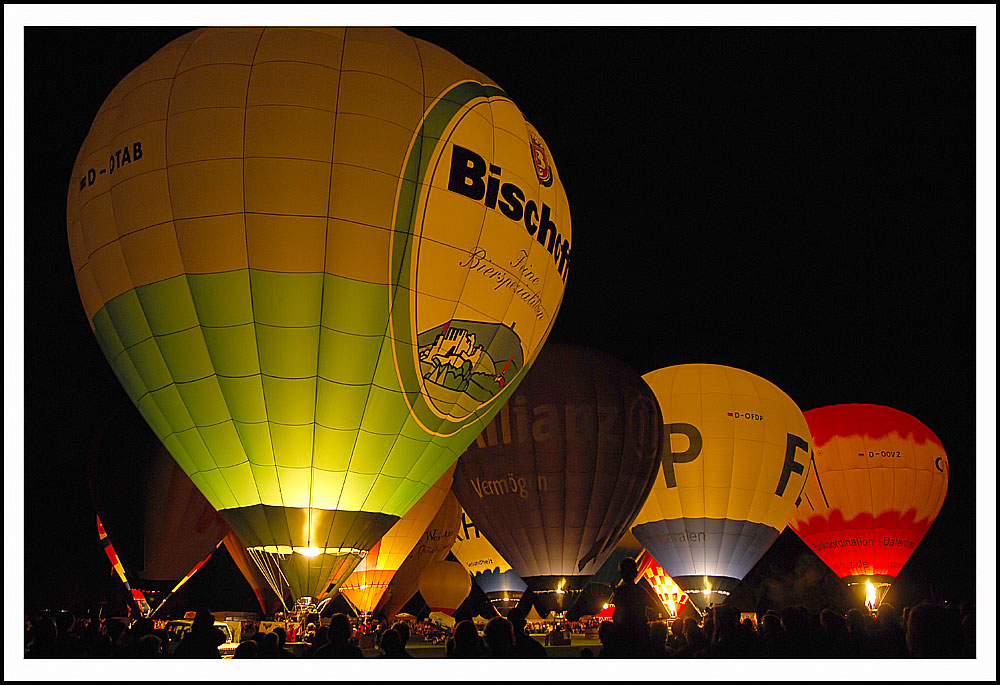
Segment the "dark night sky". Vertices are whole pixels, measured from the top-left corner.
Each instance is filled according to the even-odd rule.
[[[902,574],[917,600],[932,587],[950,600],[973,598],[976,584],[976,383],[976,281],[975,32],[973,28],[811,29],[403,28],[440,46],[495,79],[545,137],[566,188],[573,219],[574,266],[551,338],[610,351],[643,373],[668,365],[697,362],[726,364],[756,373],[784,389],[803,410],[852,401],[888,405],[916,416],[938,434],[950,457],[952,479],[942,512]],[[74,158],[103,99],[119,79],[185,29],[51,28],[25,31],[24,280],[24,599],[27,607],[60,603],[68,587],[83,596],[108,572],[94,529],[84,455],[98,425],[119,408],[139,420],[96,345],[77,295],[66,239],[65,195]],[[787,531],[774,549],[800,555],[799,541]],[[993,521],[993,499],[978,506]]]

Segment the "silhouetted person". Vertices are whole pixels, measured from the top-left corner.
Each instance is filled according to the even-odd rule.
[[[865,617],[867,612],[864,612],[857,608],[853,608],[848,611],[846,615],[846,620],[848,632],[848,649],[850,658],[867,658],[871,656],[869,638],[867,634],[866,622]]]
[[[848,658],[852,656],[848,640],[849,636],[845,618],[831,609],[827,608],[820,613],[819,618],[823,633],[826,646],[826,655],[835,658]]]
[[[411,633],[409,625],[403,621],[398,621],[392,625],[390,629],[396,632],[400,636],[401,642],[401,653],[396,656],[406,658],[413,656],[405,650]]]
[[[142,637],[152,634],[155,626],[153,620],[147,617],[141,617],[135,620],[131,627],[123,633],[119,640],[120,652],[122,656],[130,657],[137,656],[138,644]]]
[[[256,658],[259,652],[259,647],[256,641],[251,639],[243,642],[238,645],[233,654],[233,659]]]
[[[474,623],[468,620],[464,620],[456,623],[450,643],[452,643],[451,650],[446,656],[450,658],[475,658],[481,656],[483,650],[478,631]]]
[[[650,658],[664,658],[672,655],[673,650],[667,646],[667,641],[668,629],[666,624],[658,621],[649,625]]]
[[[810,642],[806,617],[798,606],[786,606],[779,612],[782,634],[768,645],[767,655],[772,658],[792,658],[797,659],[814,657],[816,655],[810,651]]]
[[[621,656],[618,654],[617,633],[617,629],[614,623],[610,620],[606,620],[601,622],[598,628],[598,638],[602,646],[600,651],[597,656],[600,658],[607,658]]]
[[[948,611],[945,607],[927,602],[924,602],[912,608],[909,614],[906,636],[907,647],[910,655],[916,658],[962,658],[965,654],[961,624],[959,616]]]
[[[57,630],[57,634],[55,652],[54,656],[66,658],[77,658],[82,655],[79,636],[72,631],[77,620],[72,612],[63,610],[55,613],[54,620]]]
[[[135,646],[134,655],[137,658],[158,658],[163,656],[163,643],[160,637],[151,633],[143,635],[139,638]]]
[[[909,656],[905,635],[899,619],[899,612],[890,603],[884,603],[878,608],[876,626],[870,637],[872,645],[872,655],[878,658],[904,658]]]
[[[105,633],[110,642],[113,656],[120,656],[120,640],[126,629],[126,625],[118,619],[109,619],[104,626]]]
[[[700,658],[706,656],[709,645],[709,641],[702,629],[698,624],[697,620],[689,617],[684,620],[683,627],[683,633],[685,641],[685,646],[678,652],[677,656],[683,658]]]
[[[509,658],[513,656],[514,634],[511,623],[505,618],[499,616],[491,619],[486,625],[483,636],[485,647],[484,657],[493,658]]]
[[[401,637],[396,630],[389,629],[383,632],[380,639],[379,646],[382,651],[381,658],[404,658],[408,656],[403,648]]]
[[[747,642],[745,631],[741,628],[739,610],[723,605],[719,605],[712,608],[713,626],[713,633],[707,656],[718,658],[748,658],[756,656],[753,642]]]
[[[223,632],[214,626],[214,616],[205,608],[198,610],[192,623],[191,629],[182,640],[174,652],[173,656],[183,658],[222,658],[218,648],[226,640]]]
[[[592,650],[588,647],[584,647],[580,652],[580,658],[593,658],[594,654]]]
[[[644,657],[649,655],[649,640],[647,616],[647,607],[656,607],[644,586],[636,583],[638,572],[635,559],[627,557],[619,561],[619,572],[621,579],[614,591],[612,602],[615,607],[612,619],[616,627],[616,634],[621,656]]]
[[[332,615],[327,631],[328,642],[313,653],[316,658],[363,658],[363,651],[351,642],[354,632],[348,617],[342,613]]]
[[[49,617],[40,617],[34,621],[27,634],[27,648],[24,654],[25,658],[52,658],[57,656],[56,650],[58,634],[56,623]]]
[[[287,634],[286,630],[283,627],[279,626],[274,628],[271,632],[277,637],[278,643],[276,654],[279,657],[286,658],[295,656],[291,651],[286,648]]]
[[[514,639],[513,656],[520,658],[547,658],[547,653],[542,645],[525,632],[526,621],[523,609],[516,607],[508,612],[507,619],[511,623],[514,634]]]

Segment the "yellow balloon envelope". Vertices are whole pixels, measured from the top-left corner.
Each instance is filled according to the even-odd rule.
[[[453,493],[449,492],[437,512],[416,544],[390,581],[389,586],[374,610],[374,614],[381,614],[391,620],[418,591],[419,576],[429,563],[445,560],[449,553],[461,526],[461,507]]]
[[[699,607],[704,608],[709,602],[720,604],[767,550],[789,522],[810,470],[811,436],[805,418],[791,398],[769,381],[746,371],[718,365],[690,364],[664,368],[642,376],[656,395],[664,420],[664,450],[661,473],[631,530],[642,545]]]
[[[541,137],[497,84],[441,49],[388,28],[206,28],[179,37],[125,77],[102,104],[74,165],[67,200],[69,246],[81,299],[101,348],[135,405],[194,483],[275,578],[289,582],[297,595],[316,594],[333,574],[340,580],[448,468],[489,421],[523,377],[552,327],[570,267],[571,227],[566,197],[550,152]]]
[[[419,577],[418,584],[419,591],[432,613],[437,612],[452,616],[469,594],[472,587],[472,580],[467,570],[460,563],[451,561],[439,561],[428,564]]]
[[[451,491],[455,467],[453,464],[448,470],[394,526],[376,544],[338,589],[359,613],[369,614],[375,609],[395,574],[421,537]]]

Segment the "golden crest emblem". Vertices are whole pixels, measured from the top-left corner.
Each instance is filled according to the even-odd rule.
[[[542,140],[533,131],[528,129],[530,145],[535,171],[540,183],[544,186],[548,187],[552,185],[553,181],[552,169]]]

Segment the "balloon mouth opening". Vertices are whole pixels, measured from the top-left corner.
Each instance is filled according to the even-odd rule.
[[[278,555],[283,557],[294,554],[298,554],[305,557],[317,557],[324,554],[337,556],[352,555],[363,558],[369,554],[367,550],[350,547],[325,548],[308,546],[268,545],[256,546],[247,548],[253,552],[264,552]]]

